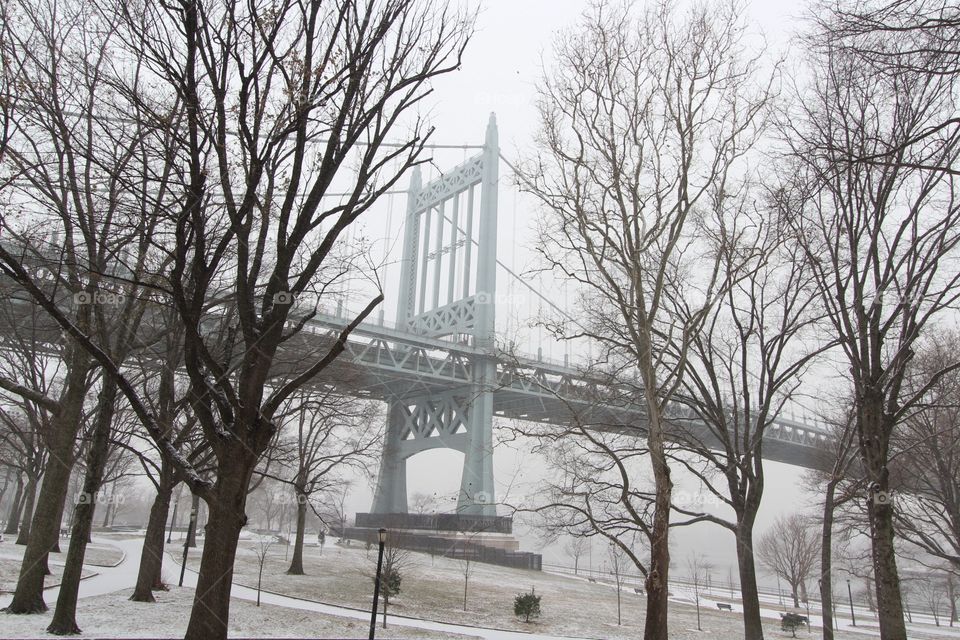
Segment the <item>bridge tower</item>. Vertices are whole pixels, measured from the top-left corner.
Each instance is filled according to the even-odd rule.
[[[457,512],[466,515],[495,516],[492,447],[493,389],[497,378],[494,354],[498,180],[499,148],[495,114],[490,114],[483,151],[429,183],[422,185],[419,167],[414,169],[409,186],[398,297],[397,328],[425,337],[472,345],[476,349],[468,364],[472,380],[465,388],[431,394],[409,395],[392,399],[388,404],[388,424],[372,513],[407,513],[406,460],[415,454],[433,448],[452,448],[465,454]]]

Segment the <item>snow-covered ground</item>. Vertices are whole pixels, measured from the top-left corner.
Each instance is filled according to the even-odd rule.
[[[644,612],[643,598],[627,587],[621,594],[623,625],[617,625],[616,593],[612,585],[590,582],[582,578],[472,563],[466,613],[463,609],[463,565],[455,561],[414,554],[404,574],[402,594],[392,603],[389,629],[377,631],[380,637],[452,638],[473,636],[491,640],[548,640],[554,638],[634,638],[641,634]],[[305,561],[306,576],[287,576],[286,548],[278,544],[271,547],[264,571],[263,607],[255,607],[256,559],[252,549],[261,547],[258,539],[244,540],[236,569],[230,624],[230,636],[257,637],[366,637],[374,554],[361,547],[328,546],[321,556],[317,547],[307,547]],[[141,540],[128,535],[96,539],[97,545],[108,544],[115,550],[100,547],[95,559],[123,556],[117,566],[89,567],[97,573],[82,582],[78,621],[86,636],[141,637],[177,637],[183,634],[196,578],[194,571],[186,571],[185,587],[159,593],[155,604],[129,602],[128,597],[136,576]],[[671,639],[724,640],[742,635],[738,603],[723,589],[701,595],[701,625],[704,631],[698,632],[691,590],[677,584],[671,614]],[[43,637],[51,612],[41,615],[0,617],[1,636],[10,638]],[[520,622],[511,614],[514,594],[532,589],[542,596],[543,617],[531,625]],[[856,630],[842,619],[838,640],[877,637],[876,621],[866,612],[859,616]],[[914,623],[910,628],[911,639],[960,637],[960,630]],[[792,637],[780,630],[777,603],[765,603],[767,638]],[[171,556],[181,550],[172,546],[164,567],[165,582],[176,584],[180,569]],[[44,597],[51,608],[56,600],[57,588],[47,589]],[[15,580],[8,567],[0,563],[0,580]],[[732,603],[734,612],[717,611],[716,602]],[[800,638],[819,637],[818,629],[798,632]],[[196,566],[201,552],[191,549],[190,567]],[[0,607],[9,602],[9,595],[0,595]],[[811,609],[814,625],[818,615]]]
[[[404,616],[520,632],[587,638],[634,638],[641,634],[644,617],[644,599],[629,586],[621,592],[622,624],[618,626],[616,592],[612,585],[588,582],[586,578],[519,570],[473,563],[468,587],[467,612],[463,611],[463,565],[457,561],[412,553],[411,565],[403,574],[403,591],[391,605],[391,612]],[[376,557],[375,548],[367,552],[363,546],[326,546],[322,555],[316,546],[306,547],[305,576],[288,576],[287,548],[276,544],[269,549],[263,577],[263,589],[301,598],[360,609],[369,606],[371,578]],[[696,610],[692,591],[679,585],[672,587],[671,638],[734,638],[742,635],[741,608],[724,589],[701,595],[701,632],[697,632]],[[517,593],[533,589],[542,598],[543,616],[534,624],[525,624],[512,615],[512,599]],[[242,544],[235,568],[235,583],[256,587],[258,567],[257,543]],[[877,636],[876,621],[866,611],[855,629],[842,619],[838,638],[849,639]],[[767,638],[791,637],[791,633],[780,631],[780,609],[776,603],[766,603],[763,610]],[[949,634],[949,630],[917,626],[915,638],[934,638]],[[199,550],[192,550],[188,566],[199,566]],[[718,611],[716,602],[731,603],[734,612]],[[811,610],[814,626],[813,635],[817,635],[818,614]]]

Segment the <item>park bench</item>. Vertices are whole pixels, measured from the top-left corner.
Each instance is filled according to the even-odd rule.
[[[732,611],[732,605],[727,603],[719,603],[719,601],[716,605],[719,611],[720,610],[725,610],[733,612]]]
[[[635,593],[639,595],[643,595],[644,592],[642,588],[638,587],[635,587],[634,590]]]
[[[588,581],[591,583],[597,583],[597,580],[594,578],[588,578]]]

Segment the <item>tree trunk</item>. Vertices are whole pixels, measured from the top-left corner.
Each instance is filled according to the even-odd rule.
[[[192,528],[188,528],[187,539],[185,543],[188,548],[194,548],[197,546],[196,539],[196,532],[199,525],[200,507],[200,497],[193,493],[191,497],[192,500],[191,513],[194,520],[195,524]]]
[[[669,537],[669,521],[671,509],[672,479],[664,448],[663,425],[659,412],[659,400],[656,395],[656,378],[650,364],[645,362],[643,380],[646,390],[646,399],[650,412],[648,443],[655,484],[654,512],[650,540],[650,563],[645,582],[647,594],[644,640],[668,640],[668,579],[670,560]]]
[[[793,603],[794,608],[799,608],[800,606],[799,598],[798,594],[799,588],[799,583],[790,582],[791,592]]]
[[[618,576],[617,585],[617,600],[618,626],[622,625],[621,604],[621,590]],[[698,630],[700,628],[699,615],[699,599],[697,602]]]
[[[3,504],[7,491],[9,488],[15,473],[13,467],[8,467],[5,475],[4,476],[4,482],[2,488],[0,488],[0,504]]]
[[[954,578],[952,575],[948,575],[947,582],[949,605],[950,618],[949,625],[952,628],[957,620],[957,599],[956,586]]]
[[[103,528],[107,528],[110,526],[110,522],[111,516],[113,512],[113,493],[112,491],[107,501],[107,505],[104,513],[104,517],[101,526]]]
[[[467,612],[468,589],[468,575],[465,573],[464,590],[463,607],[463,611]]]
[[[877,599],[878,621],[882,640],[907,640],[899,578],[895,553],[895,533],[893,521],[893,507],[889,500],[880,504],[877,495],[889,496],[888,445],[889,439],[886,434],[890,432],[883,409],[883,396],[869,387],[862,398],[858,423],[859,447],[867,473],[867,479],[874,483],[867,502],[872,542],[872,558]]]
[[[821,567],[819,589],[821,603],[822,631],[823,640],[834,640],[834,635],[832,602],[833,604],[832,581],[832,530],[834,514],[834,501],[836,482],[831,480],[826,487],[823,511],[821,539]]]
[[[735,532],[737,548],[738,571],[743,608],[744,640],[763,640],[763,629],[761,616],[755,559],[753,551],[753,535],[754,515],[742,516]]]
[[[85,552],[92,529],[97,495],[102,486],[109,456],[110,440],[118,390],[116,382],[111,378],[105,378],[100,393],[92,438],[87,454],[86,470],[81,494],[73,514],[71,536],[54,616],[46,631],[56,635],[79,634],[80,630],[76,621],[76,608]]]
[[[66,456],[62,456],[64,447],[51,446],[50,455],[42,482],[31,524],[31,534],[26,545],[16,590],[12,601],[5,610],[9,613],[25,614],[42,612],[48,610],[43,598],[44,577],[47,573],[47,556],[58,541],[61,510],[68,491],[72,461],[69,456],[72,452],[72,438],[66,447]]]
[[[72,526],[72,510],[71,513],[71,521],[66,528],[64,525],[64,515],[67,510],[66,505],[66,496],[74,496],[77,492],[73,480],[73,470],[71,470],[70,478],[68,481],[66,495],[64,500],[59,501],[58,506],[58,510],[55,519],[56,524],[55,527],[56,530],[53,544],[51,548],[51,552],[60,553],[61,551],[59,543],[62,532]],[[46,568],[46,574],[49,575],[50,571]]]
[[[306,512],[307,506],[306,502],[307,496],[298,490],[296,490],[297,504],[297,511],[296,530],[294,550],[292,561],[287,573],[291,575],[304,575],[303,562],[303,546],[305,530]]]
[[[155,602],[152,591],[162,589],[162,566],[164,550],[164,538],[166,521],[175,481],[172,470],[166,464],[162,464],[158,481],[158,491],[150,511],[139,567],[136,585],[130,600],[144,602]]]
[[[249,480],[256,461],[238,453],[234,458],[219,465],[217,481],[208,500],[208,520],[195,597],[184,640],[226,640],[234,562],[241,528],[246,524],[245,505]]]
[[[174,501],[174,507],[172,516],[166,541],[168,544],[172,542],[172,532],[176,525],[178,516],[178,510],[181,494],[182,486],[178,486],[176,499]]]
[[[28,481],[25,492],[25,501],[22,507],[21,525],[16,542],[19,545],[27,545],[29,540],[31,525],[36,497],[37,483],[37,478],[31,477]]]
[[[15,493],[11,502],[4,534],[9,535],[17,534],[17,526],[20,521],[22,509],[24,505],[24,482],[22,474],[18,473]]]

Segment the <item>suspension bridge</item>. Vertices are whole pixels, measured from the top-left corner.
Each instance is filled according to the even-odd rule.
[[[602,382],[579,367],[535,357],[521,357],[498,350],[495,338],[495,318],[497,303],[497,238],[500,153],[495,116],[491,114],[482,151],[423,185],[419,170],[414,170],[407,195],[395,326],[387,327],[381,322],[361,324],[354,330],[343,359],[365,372],[364,394],[387,403],[387,431],[372,508],[374,515],[407,513],[406,461],[428,449],[449,448],[465,454],[457,510],[460,514],[489,517],[496,515],[496,496],[493,473],[493,425],[494,417],[562,425],[589,415],[590,423],[643,433],[646,419],[642,406],[603,403]],[[828,435],[821,425],[778,416],[764,432],[764,458],[814,468]],[[316,318],[311,327],[320,332],[338,331],[350,320],[332,315]],[[671,418],[695,429],[698,420],[692,411],[678,402],[671,410]]]
[[[498,197],[501,159],[495,116],[491,115],[483,145],[470,146],[480,152],[423,184],[420,169],[414,168],[406,195],[395,324],[388,326],[383,317],[357,325],[336,365],[324,372],[324,384],[350,378],[344,392],[387,404],[387,428],[371,514],[407,514],[407,461],[417,454],[435,448],[453,449],[465,455],[456,513],[469,517],[496,517],[493,426],[495,417],[565,426],[588,415],[591,424],[643,435],[647,418],[641,405],[604,401],[603,381],[565,357],[563,362],[521,356],[498,349],[496,338]],[[764,458],[804,467],[818,467],[828,432],[816,423],[778,415],[764,433]],[[354,319],[339,306],[336,313],[319,313],[283,348],[293,363],[305,353],[320,352],[332,333],[338,333]],[[693,411],[679,402],[670,407],[670,419],[694,431],[699,423]]]

